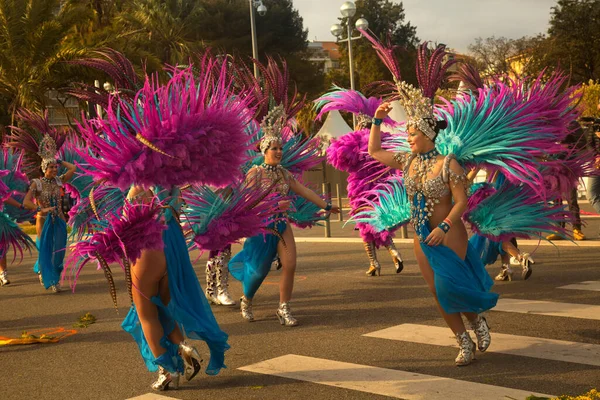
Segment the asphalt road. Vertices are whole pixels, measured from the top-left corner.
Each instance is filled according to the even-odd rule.
[[[399,244],[407,268],[396,276],[386,251],[379,254],[384,268],[382,277],[366,277],[367,259],[359,243],[298,243],[298,268],[292,310],[301,325],[295,328],[281,327],[275,316],[278,300],[278,272],[273,270],[255,298],[255,323],[246,323],[241,319],[238,308],[212,307],[220,326],[230,335],[231,348],[226,355],[227,369],[216,377],[202,376],[165,395],[181,399],[378,399],[386,396],[241,371],[237,368],[288,354],[294,354],[417,373],[551,394],[578,394],[600,385],[600,367],[582,364],[487,352],[469,367],[459,368],[452,364],[458,350],[448,347],[363,337],[367,333],[405,323],[443,327],[444,323],[420,275],[409,244]],[[36,333],[72,329],[79,316],[89,312],[96,316],[97,322],[56,343],[19,346],[0,346],[1,399],[125,399],[147,394],[154,376],[143,365],[135,344],[119,326],[128,309],[128,298],[122,273],[116,273],[120,307],[118,316],[113,308],[103,274],[90,265],[82,274],[75,293],[52,294],[41,287],[31,269],[34,259],[29,257],[20,265],[10,267],[11,286],[0,287],[0,336],[17,337],[24,331]],[[600,305],[600,292],[555,289],[566,284],[600,280],[600,247],[544,247],[537,248],[533,276],[527,281],[502,282],[493,288],[501,297],[582,304]],[[490,311],[488,318],[493,332],[594,344],[600,345],[600,320],[595,320]],[[204,287],[204,256],[195,263],[198,276]],[[231,291],[237,298],[241,292],[240,284],[232,279]],[[491,274],[497,273],[497,265],[489,268]]]

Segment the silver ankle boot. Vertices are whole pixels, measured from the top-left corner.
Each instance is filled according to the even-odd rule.
[[[252,300],[248,299],[244,296],[243,295],[240,299],[240,308],[242,317],[249,322],[253,322],[254,321],[254,317],[252,309]]]
[[[467,331],[455,335],[459,346],[459,353],[455,360],[455,364],[458,366],[464,366],[468,365],[472,362],[474,358],[474,354],[476,346],[472,340],[468,332]]]
[[[216,299],[219,304],[225,306],[235,306],[236,302],[232,299],[228,291],[228,278],[229,274],[228,267],[228,263],[231,255],[230,251],[226,250],[219,255],[216,259],[216,280],[217,294]]]
[[[298,325],[298,321],[291,315],[291,311],[289,305],[286,301],[285,303],[280,303],[279,307],[276,313],[276,317],[277,316],[281,325],[292,327]]]
[[[151,388],[158,391],[163,391],[169,389],[178,389],[179,385],[179,373],[170,373],[163,368],[164,367],[159,367],[158,377],[156,381],[152,383]]]
[[[391,243],[385,247],[389,250],[388,251],[392,258],[396,271],[396,273],[400,273],[403,269],[404,268],[403,263],[403,261],[400,254],[396,248],[394,243],[392,240]]]
[[[491,339],[490,330],[489,326],[485,317],[478,315],[476,320],[470,324],[472,329],[476,335],[477,341],[477,347],[479,351],[484,352],[487,350],[491,343]]]
[[[216,295],[216,257],[214,258],[210,258],[207,262],[206,267],[206,284],[205,295],[208,301],[213,304],[219,304]]]
[[[184,364],[184,376],[187,381],[189,381],[192,379],[200,372],[201,368],[202,359],[197,349],[192,345],[188,344],[185,340],[179,344],[179,352],[183,360]]]

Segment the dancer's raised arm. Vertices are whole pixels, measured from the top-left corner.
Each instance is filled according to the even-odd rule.
[[[381,163],[394,168],[403,168],[404,166],[402,161],[405,157],[397,157],[403,153],[394,153],[390,151],[382,149],[381,144],[381,131],[380,126],[382,122],[388,115],[392,108],[391,104],[387,102],[383,102],[377,109],[371,127],[368,148],[368,154]]]

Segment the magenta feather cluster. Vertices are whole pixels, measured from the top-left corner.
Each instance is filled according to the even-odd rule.
[[[231,94],[232,80],[228,77],[225,63],[216,73],[210,61],[203,69],[203,74],[196,78],[191,66],[183,70],[174,70],[172,78],[164,85],[157,82],[157,77],[148,78],[132,103],[116,95],[111,97],[106,119],[83,120],[78,127],[93,152],[81,151],[81,155],[89,165],[88,172],[97,180],[103,180],[124,190],[134,183],[145,186],[159,185],[167,187],[192,183],[203,183],[221,187],[241,178],[241,165],[247,160],[248,138],[245,128],[251,116],[247,109],[248,99],[240,96],[234,98]]]
[[[342,136],[334,141],[327,150],[327,161],[336,168],[349,173],[347,189],[351,207],[353,213],[360,211],[363,207],[370,207],[370,201],[376,201],[374,189],[391,176],[401,172],[394,170],[374,160],[368,153],[369,129],[362,129]],[[368,224],[358,222],[356,225],[364,241],[375,242],[377,247],[388,244],[393,237],[393,232],[387,231],[378,232]],[[382,142],[391,137],[390,133],[382,132]]]
[[[85,241],[78,242],[66,261],[65,276],[69,271],[72,278],[74,291],[76,282],[82,269],[90,260],[97,260],[97,255],[101,256],[108,263],[117,263],[124,269],[123,258],[133,263],[140,257],[143,250],[162,250],[164,246],[162,233],[167,227],[160,221],[161,204],[156,200],[150,203],[136,203],[126,202],[121,216],[113,215],[107,216],[108,227],[92,235],[92,237]]]

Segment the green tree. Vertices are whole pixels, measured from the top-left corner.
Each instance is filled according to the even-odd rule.
[[[294,9],[292,0],[262,0],[268,11],[264,16],[256,15],[257,48],[259,60],[265,63],[267,55],[274,56],[279,56],[286,60],[292,80],[296,82],[299,90],[313,96],[323,91],[323,75],[321,69],[308,60],[309,56],[307,52],[307,31],[303,26],[303,20],[296,9]],[[252,56],[252,48],[249,4],[247,0],[206,0],[202,2],[205,9],[204,18],[200,24],[201,30],[200,35],[204,46],[232,54],[246,61]]]
[[[47,97],[47,91],[65,86],[69,79],[68,66],[62,62],[81,56],[84,51],[68,44],[68,38],[76,25],[90,18],[89,11],[79,5],[68,4],[60,0],[0,0],[0,73],[0,104],[3,124],[14,123],[14,113],[18,108],[23,107],[33,110],[39,110],[50,101]]]
[[[558,0],[557,4],[553,9],[548,32],[548,41],[543,54],[535,54],[539,57],[543,55],[547,65],[551,66],[558,65],[572,75],[572,83],[578,83],[600,79],[600,0]]]
[[[404,80],[414,83],[416,79],[415,74],[415,61],[416,47],[420,41],[416,35],[416,27],[405,21],[405,10],[402,2],[396,3],[389,0],[357,0],[355,4],[357,9],[356,15],[351,19],[352,24],[358,17],[366,18],[369,23],[369,29],[375,37],[382,41],[390,39],[392,44],[400,46],[401,50],[398,55]],[[365,39],[352,41],[356,88],[360,88],[377,81],[391,79],[391,75],[387,69],[379,60],[370,43]],[[341,60],[340,64],[341,70],[332,71],[327,78],[327,84],[335,83],[341,86],[350,87],[344,83],[349,82],[348,73],[342,71],[349,71],[348,62],[348,49],[347,42],[342,42],[340,46]],[[341,18],[341,23],[346,33],[347,18]]]
[[[199,43],[204,11],[202,3],[195,0],[134,0],[131,4],[127,5],[117,17],[117,23],[126,27],[138,46],[145,48],[149,53],[153,54],[164,63],[174,65],[187,62],[191,54],[200,48]]]

